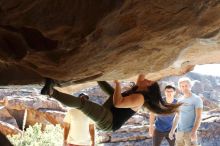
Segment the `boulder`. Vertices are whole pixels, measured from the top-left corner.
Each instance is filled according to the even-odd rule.
[[[149,0],[151,1],[129,0],[125,1],[119,0],[85,0],[77,1],[59,0],[29,1],[24,0],[16,1],[0,0],[0,84],[4,85],[13,84],[29,84],[42,82],[43,77],[49,77],[57,80],[65,87],[65,83],[74,84],[84,83],[89,81],[123,79],[133,77],[141,72],[147,74],[148,79],[155,80],[160,79],[166,76],[183,74],[193,69],[194,65],[198,64],[219,63],[220,59],[219,40],[220,42],[220,2],[215,0],[200,1],[185,0],[180,2],[179,0]]]

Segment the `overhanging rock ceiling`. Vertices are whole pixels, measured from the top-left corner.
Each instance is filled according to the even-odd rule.
[[[140,73],[146,73],[149,79],[156,80],[166,76],[182,74],[191,70],[195,64],[220,63],[220,0],[199,0],[195,1],[189,0],[128,0],[124,1],[120,0],[20,0],[0,0],[0,84],[4,85],[13,84],[29,84],[42,82],[43,77],[49,77],[61,81],[72,81],[72,83],[82,83],[88,81],[122,79],[129,78]]]

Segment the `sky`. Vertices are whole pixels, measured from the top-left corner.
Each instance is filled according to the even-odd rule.
[[[194,70],[191,72],[194,72],[207,75],[220,76],[220,64],[206,64],[204,65],[199,65],[195,66]]]

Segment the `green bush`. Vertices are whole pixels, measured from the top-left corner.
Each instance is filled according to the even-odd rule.
[[[27,128],[23,135],[23,136],[19,134],[18,135],[8,136],[9,140],[11,141],[13,145],[18,146],[62,146],[63,142],[63,132],[61,127],[59,126],[61,125],[52,126],[54,125],[48,125],[46,126],[44,131],[41,131],[41,124],[35,124],[34,126]]]

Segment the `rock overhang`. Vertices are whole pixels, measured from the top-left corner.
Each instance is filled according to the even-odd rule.
[[[102,80],[127,79],[140,73],[145,73],[149,79],[156,80],[172,75],[181,75],[193,69],[194,65],[198,64],[219,63],[220,47],[220,2],[215,0],[201,1],[196,1],[186,0],[181,2],[176,0],[164,1],[160,0],[148,1],[123,1],[113,0],[67,1],[50,0],[40,1],[10,1],[0,0],[0,72],[2,85],[17,84],[29,84],[42,82],[44,77],[49,77],[62,82],[75,83],[84,83],[89,81]]]

